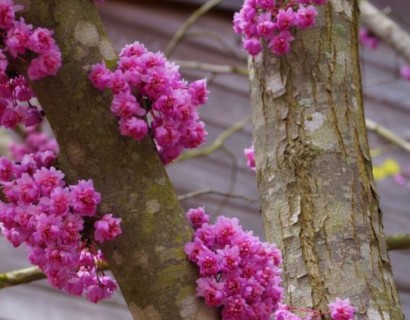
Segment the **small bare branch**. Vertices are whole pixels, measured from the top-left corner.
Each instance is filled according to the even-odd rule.
[[[186,194],[180,195],[178,197],[179,200],[182,201],[197,197],[204,195],[215,195],[224,197],[229,198],[242,200],[249,203],[254,203],[258,202],[258,199],[255,199],[240,195],[229,193],[221,192],[216,190],[210,189],[201,189],[203,190],[199,190],[191,192]]]
[[[395,234],[387,237],[387,240],[388,250],[401,250],[410,249],[410,234]]]
[[[366,119],[366,125],[367,129],[373,131],[380,136],[389,141],[395,144],[401,148],[408,152],[410,152],[410,143],[409,143],[399,136],[398,135],[379,124],[369,119]]]
[[[209,72],[216,73],[235,73],[240,75],[247,76],[248,75],[248,71],[246,67],[233,66],[229,65],[223,65],[213,64],[195,61],[177,60],[178,61],[173,61],[177,64],[182,68],[188,69],[192,69]]]
[[[251,117],[247,115],[247,117],[230,127],[224,131],[214,140],[212,144],[209,145],[202,148],[197,149],[188,151],[184,153],[178,158],[177,158],[175,162],[180,162],[185,161],[189,159],[208,156],[219,149],[222,148],[226,140],[231,136],[237,132],[243,129],[250,121]]]
[[[174,35],[167,47],[164,51],[165,56],[171,56],[175,49],[185,36],[188,31],[196,22],[200,17],[204,15],[213,8],[217,5],[223,2],[223,0],[210,0],[197,9],[192,14],[177,31]]]

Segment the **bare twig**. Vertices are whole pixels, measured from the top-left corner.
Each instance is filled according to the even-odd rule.
[[[395,234],[387,237],[387,240],[388,250],[401,250],[410,249],[410,234]]]
[[[398,24],[393,21],[382,12],[366,0],[360,0],[361,19],[362,23],[373,33],[389,45],[402,57],[410,64],[410,35],[402,29]]]
[[[242,200],[249,203],[254,203],[258,202],[258,199],[255,199],[251,198],[241,195],[233,194],[219,191],[211,189],[203,189],[195,191],[185,194],[177,196],[179,200],[182,201],[197,197],[204,195],[215,195],[224,197],[229,198]]]
[[[248,71],[246,67],[233,66],[229,65],[222,65],[206,63],[203,62],[182,60],[178,60],[174,62],[180,66],[182,67],[180,68],[193,69],[203,71],[205,71],[215,73],[235,73],[241,75],[246,76],[248,75]]]
[[[409,143],[399,136],[398,135],[379,124],[369,119],[366,119],[366,125],[367,129],[373,131],[382,137],[398,146],[408,152],[410,152],[410,143]]]
[[[223,0],[210,0],[197,9],[192,14],[177,31],[174,35],[167,47],[164,51],[165,56],[169,57],[177,47],[179,43],[185,36],[187,32],[195,23],[198,19],[209,11],[217,5],[223,2]]]
[[[0,289],[19,285],[29,283],[34,281],[41,280],[46,278],[45,274],[37,267],[29,267],[21,269],[15,270],[3,273],[0,273]],[[104,270],[108,270],[108,264],[104,262],[98,262],[98,269],[102,271]]]
[[[45,278],[45,274],[37,267],[30,267],[21,269],[8,272],[0,274],[0,289],[21,284],[28,283],[33,281],[40,280]]]
[[[185,161],[189,159],[208,156],[219,149],[223,147],[225,141],[231,136],[237,132],[243,129],[250,121],[251,117],[247,115],[247,117],[230,127],[221,133],[213,142],[213,143],[205,147],[199,149],[193,150],[188,151],[184,153],[178,158],[177,158],[175,162],[180,162]]]
[[[187,36],[185,37],[198,37],[203,36],[208,37],[213,39],[217,42],[221,44],[221,45],[231,57],[235,57],[239,59],[243,59],[245,62],[247,58],[247,56],[244,51],[237,47],[232,46],[227,42],[225,37],[222,34],[214,32],[208,31],[191,31],[185,35]]]

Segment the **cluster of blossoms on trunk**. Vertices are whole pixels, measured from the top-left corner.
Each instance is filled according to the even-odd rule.
[[[114,72],[107,69],[104,63],[94,65],[90,77],[94,86],[100,90],[108,89],[112,91],[114,95],[111,106],[111,110],[119,119],[119,127],[122,135],[129,136],[138,141],[142,139],[150,133],[154,139],[159,153],[164,164],[167,164],[179,156],[184,149],[195,148],[205,140],[206,134],[204,123],[199,120],[197,108],[206,102],[208,93],[205,80],[196,81],[189,84],[184,80],[178,70],[178,66],[166,60],[163,54],[159,52],[155,53],[149,51],[139,41],[125,47],[120,54],[117,68]]]
[[[333,302],[329,304],[330,311],[325,313],[310,309],[300,309],[282,304],[283,290],[281,283],[281,271],[280,266],[282,262],[281,253],[274,244],[263,242],[251,232],[244,231],[236,218],[218,217],[214,224],[209,224],[210,216],[206,214],[203,207],[188,210],[186,215],[195,231],[192,242],[186,244],[185,249],[188,259],[199,267],[200,277],[197,281],[197,296],[204,298],[207,305],[220,308],[222,320],[270,320],[274,314],[274,320],[307,320],[322,319],[327,315],[333,320],[353,320],[355,309],[348,299],[343,300],[338,298]],[[291,311],[296,310],[307,315],[301,317]]]
[[[304,30],[315,25],[316,21],[317,11],[315,5],[321,5],[325,4],[326,0],[292,0],[288,1],[282,0],[245,0],[242,9],[234,15],[234,31],[242,36],[244,49],[251,55],[256,56],[261,52],[263,47],[263,41],[266,41],[268,46],[275,55],[283,55],[289,53],[296,29]]]
[[[280,265],[282,260],[280,251],[274,245],[262,242],[250,232],[245,232],[236,218],[218,217],[214,225],[209,224],[209,217],[202,208],[188,210],[187,216],[195,229],[194,240],[184,247],[189,259],[199,267],[201,277],[197,280],[197,295],[204,298],[208,305],[216,307],[222,307],[222,319],[227,320],[257,320],[269,319],[270,315],[277,309],[282,298],[281,275]]]
[[[35,57],[28,62],[28,77],[32,80],[36,80],[41,79],[47,76],[52,76],[56,74],[61,65],[61,53],[52,36],[54,32],[45,28],[35,28],[31,25],[26,23],[23,18],[16,19],[16,11],[22,10],[22,7],[14,4],[12,0],[0,0],[0,35],[2,47],[0,45],[0,125],[9,128],[15,128],[17,124],[22,123],[27,126],[31,126],[39,123],[42,118],[41,109],[30,102],[34,95],[28,84],[27,79],[14,70],[12,64],[21,61],[25,62],[28,56]]]
[[[51,166],[55,158],[55,154],[50,151],[25,154],[21,161],[13,162],[5,157],[0,157],[0,182],[6,202],[0,202],[0,219],[3,235],[16,247],[26,243],[29,250],[29,260],[43,271],[52,285],[74,295],[85,295],[89,300],[96,302],[111,295],[117,286],[114,280],[102,274],[98,274],[98,265],[102,260],[93,243],[111,240],[121,234],[120,219],[114,217],[110,214],[106,214],[102,217],[96,217],[97,206],[100,202],[101,198],[100,194],[95,191],[92,180],[82,180],[74,185],[67,185],[64,180],[64,173]]]
[[[97,302],[112,295],[117,286],[116,282],[101,271],[99,266],[104,262],[101,252],[97,250],[96,242],[109,241],[121,234],[120,220],[109,214],[97,217],[97,207],[101,200],[101,195],[94,189],[93,180],[80,180],[77,184],[67,185],[64,179],[64,173],[52,166],[58,154],[58,146],[55,140],[41,132],[38,125],[43,116],[40,106],[31,103],[35,97],[26,77],[17,73],[13,66],[22,61],[28,65],[28,78],[32,81],[55,75],[61,66],[61,52],[52,36],[53,31],[43,28],[37,28],[25,23],[23,18],[16,19],[16,11],[23,9],[9,0],[0,0],[0,35],[3,46],[0,50],[0,125],[9,128],[14,128],[19,124],[24,124],[27,128],[20,131],[24,138],[23,143],[14,143],[9,147],[14,161],[0,156],[0,181],[5,201],[0,201],[0,229],[3,235],[16,247],[26,243],[29,253],[29,260],[45,273],[51,285],[74,295],[85,295],[91,302]]]

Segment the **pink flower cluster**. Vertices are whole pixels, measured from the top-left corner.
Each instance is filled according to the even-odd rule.
[[[92,180],[81,180],[75,185],[65,185],[63,173],[50,165],[55,159],[55,154],[49,151],[25,155],[20,162],[13,162],[4,157],[0,157],[0,181],[6,201],[0,203],[0,224],[3,235],[16,247],[25,242],[29,249],[29,260],[40,268],[46,274],[49,281],[53,286],[74,295],[85,295],[91,302],[96,302],[111,295],[117,286],[114,280],[98,272],[98,263],[102,258],[95,251],[91,245],[93,240],[100,242],[111,240],[121,234],[120,219],[114,218],[111,214],[107,214],[100,218],[96,216],[96,210],[101,198],[100,194],[95,191]]]
[[[244,151],[245,156],[247,160],[247,164],[250,169],[254,171],[256,171],[255,156],[254,146],[253,145],[249,148],[245,148]]]
[[[40,152],[51,151],[56,157],[59,152],[58,145],[55,139],[49,136],[46,132],[42,132],[40,128],[34,126],[25,129],[24,135],[24,139],[22,143],[13,142],[9,145],[9,149],[11,153],[12,158],[16,161],[21,161],[27,153],[28,154]]]
[[[197,295],[204,298],[208,306],[222,307],[222,320],[267,320],[278,307],[282,296],[281,280],[280,276],[281,272],[279,268],[282,260],[280,251],[274,245],[262,242],[250,232],[243,231],[236,218],[218,217],[214,225],[208,224],[209,217],[202,208],[188,210],[187,216],[195,229],[194,240],[185,246],[185,251],[189,259],[199,267],[200,277],[197,281]]]
[[[47,76],[56,74],[61,65],[61,53],[52,36],[52,31],[44,28],[33,28],[33,26],[25,23],[24,18],[16,19],[15,13],[23,7],[15,5],[12,0],[0,0],[0,38],[3,45],[0,49],[0,125],[10,128],[14,128],[19,123],[29,126],[39,123],[42,117],[41,112],[38,108],[30,103],[30,99],[33,98],[33,93],[29,87],[27,80],[16,72],[10,65],[10,59],[23,59],[22,56],[29,52],[33,53],[37,56],[30,63],[28,69],[28,75],[31,80],[37,80]]]
[[[335,298],[337,299],[333,302],[329,304],[330,314],[332,320],[354,320],[354,314],[356,310],[350,303],[349,299],[345,299],[343,300],[339,298]]]
[[[117,69],[113,71],[108,70],[104,64],[97,64],[93,66],[90,78],[95,87],[101,90],[108,88],[112,91],[114,95],[111,106],[111,110],[119,119],[120,133],[125,136],[129,136],[138,141],[144,138],[148,133],[152,134],[164,164],[171,162],[186,148],[195,148],[205,140],[206,134],[203,122],[199,121],[197,107],[206,102],[208,93],[205,80],[196,81],[188,85],[182,78],[176,65],[166,60],[162,53],[154,53],[147,50],[142,44],[136,42],[127,46],[121,51]]]
[[[234,15],[234,29],[236,33],[242,35],[244,48],[250,55],[255,56],[262,51],[263,43],[264,39],[273,53],[280,56],[290,52],[290,44],[294,39],[293,34],[295,29],[305,29],[314,26],[316,22],[317,11],[314,5],[321,5],[325,4],[326,0],[293,0],[287,1],[275,0],[245,0],[242,9]]]

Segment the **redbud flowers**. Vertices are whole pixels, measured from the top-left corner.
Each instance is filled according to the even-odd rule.
[[[26,23],[23,18],[16,19],[15,12],[22,9],[22,6],[14,5],[13,1],[9,0],[0,0],[0,23],[1,43],[3,44],[0,48],[0,125],[9,128],[14,128],[17,124],[22,123],[27,126],[31,126],[39,123],[42,117],[39,108],[31,104],[30,101],[34,96],[27,82],[26,78],[16,73],[10,66],[10,62],[19,59],[23,59],[22,56],[29,52],[34,53],[35,57],[30,62],[28,68],[28,77],[32,80],[36,80],[55,75],[61,66],[61,52],[56,44],[51,30],[43,28],[35,28],[31,25]]]
[[[110,89],[114,95],[111,105],[111,110],[119,119],[119,128],[122,135],[129,136],[138,141],[142,140],[149,132],[153,136],[159,153],[164,164],[171,162],[185,149],[195,148],[205,140],[206,134],[204,123],[200,121],[197,111],[198,106],[206,102],[208,93],[205,80],[196,81],[190,84],[183,80],[176,65],[166,60],[162,53],[155,53],[148,51],[139,41],[127,46],[121,51],[117,69],[113,71],[108,70],[103,63],[94,65],[90,74],[90,79],[95,87],[100,90]]]
[[[199,267],[200,277],[197,281],[197,295],[204,298],[206,303],[211,306],[222,307],[222,320],[267,320],[273,312],[277,309],[282,296],[283,289],[280,285],[281,281],[280,275],[281,271],[279,267],[282,261],[280,251],[273,245],[262,242],[250,232],[243,231],[238,220],[234,218],[218,217],[215,225],[208,224],[209,217],[202,208],[188,210],[187,216],[196,230],[193,241],[184,246],[189,259]]]
[[[296,29],[305,29],[314,26],[316,22],[317,11],[314,5],[322,5],[327,1],[323,0],[297,0],[285,1],[263,0],[245,0],[242,10],[234,15],[234,29],[236,33],[242,35],[244,48],[250,55],[255,56],[262,51],[262,41],[265,40],[268,46],[275,55],[283,55],[290,52],[290,44],[294,39],[293,34]]]
[[[110,214],[105,214],[99,219],[96,215],[96,210],[101,198],[100,194],[95,190],[92,180],[81,180],[77,184],[68,186],[63,179],[65,174],[50,165],[55,159],[55,154],[49,151],[27,154],[18,162],[12,162],[4,157],[0,157],[0,183],[3,187],[3,192],[7,202],[0,202],[0,216],[1,230],[4,236],[16,247],[24,243],[28,245],[30,262],[38,266],[46,275],[51,285],[74,295],[85,295],[90,301],[95,302],[111,296],[117,287],[116,282],[98,271],[98,264],[103,261],[102,255],[95,250],[91,245],[93,241],[102,242],[113,239],[121,234],[120,219],[114,217]]]

